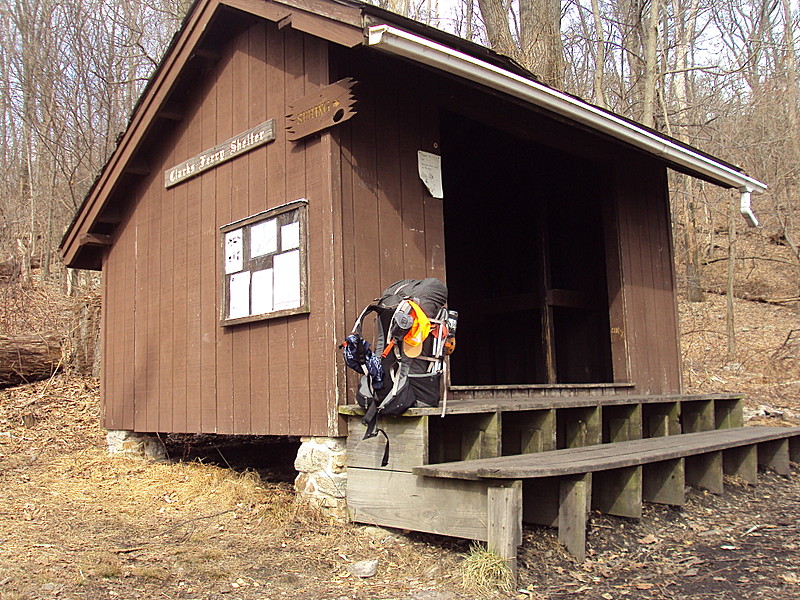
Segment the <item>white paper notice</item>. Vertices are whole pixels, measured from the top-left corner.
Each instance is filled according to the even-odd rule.
[[[433,197],[439,199],[443,199],[442,171],[441,170],[441,157],[434,154],[422,151],[418,151],[418,170],[419,176]]]
[[[273,260],[274,280],[274,310],[281,310],[299,307],[301,302],[300,285],[300,256],[299,249],[274,256]]]
[[[254,225],[250,229],[250,256],[251,258],[273,253],[277,251],[277,220],[271,219]]]
[[[234,274],[230,276],[229,289],[229,311],[228,318],[233,319],[250,316],[250,283],[251,275],[248,270],[243,272]]]
[[[251,313],[255,315],[268,313],[273,311],[273,269],[264,269],[252,273],[251,288]]]
[[[243,266],[243,241],[242,228],[225,233],[225,274],[235,273],[242,270]]]
[[[299,247],[300,241],[300,235],[299,222],[293,222],[281,227],[281,250],[284,251]]]

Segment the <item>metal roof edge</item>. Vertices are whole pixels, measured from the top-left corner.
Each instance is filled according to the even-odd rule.
[[[741,192],[765,192],[767,185],[747,175],[736,167],[630,120],[565,93],[444,44],[388,24],[370,26],[367,31],[367,45],[414,61],[486,86],[539,106],[592,128],[702,176],[724,187],[736,188]]]

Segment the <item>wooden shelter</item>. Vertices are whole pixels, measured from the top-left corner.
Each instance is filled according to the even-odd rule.
[[[680,394],[682,390],[667,183],[668,167],[741,192],[743,214],[752,220],[748,195],[765,187],[733,166],[623,118],[542,85],[513,62],[486,49],[377,8],[350,0],[197,0],[144,93],[116,147],[61,242],[67,266],[103,271],[103,398],[105,427],[135,431],[338,436],[346,432],[337,407],[352,402],[354,387],[336,348],[361,308],[393,280],[434,276],[448,283],[451,307],[460,313],[457,351],[452,358],[451,398],[535,397]]]

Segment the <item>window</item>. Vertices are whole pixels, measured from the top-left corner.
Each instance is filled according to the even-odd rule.
[[[231,325],[276,317],[308,312],[306,254],[306,226],[307,200],[298,200],[221,227],[222,271],[223,275],[221,324]]]

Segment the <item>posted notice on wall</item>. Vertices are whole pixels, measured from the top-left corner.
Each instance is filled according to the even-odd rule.
[[[419,176],[433,197],[439,199],[443,199],[442,169],[441,171],[441,156],[423,151],[418,151],[418,170]]]
[[[243,269],[243,234],[242,229],[238,229],[225,234],[225,274],[237,273]]]
[[[245,317],[250,315],[250,285],[251,273],[247,270],[231,275],[229,291],[230,298],[229,303],[229,310],[228,319],[235,319]]]
[[[268,219],[270,220],[255,224],[250,227],[250,256],[254,258],[276,252],[278,240],[277,236],[278,228],[277,219]]]
[[[273,296],[274,284],[273,274],[275,270],[270,268],[253,272],[251,282],[251,310],[253,314],[263,314],[271,312],[274,310]]]
[[[296,308],[301,305],[300,253],[298,249],[274,256],[273,262],[274,282],[274,310],[280,310]]]

